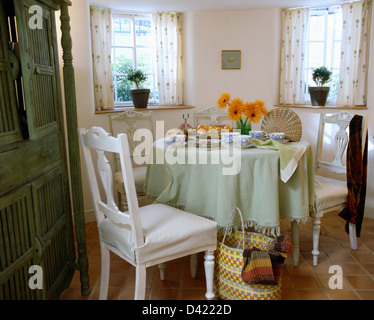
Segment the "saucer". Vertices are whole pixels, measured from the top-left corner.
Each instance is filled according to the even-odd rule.
[[[206,148],[208,149],[219,148],[221,144],[221,140],[219,139],[197,139],[194,141],[190,141],[191,144],[195,145],[196,148]]]
[[[285,139],[281,139],[283,140],[271,140],[273,141],[284,144],[285,143],[289,142],[289,140]]]
[[[246,145],[240,145],[234,144],[233,143],[234,147],[242,149],[250,148],[256,146],[256,144],[252,142]]]

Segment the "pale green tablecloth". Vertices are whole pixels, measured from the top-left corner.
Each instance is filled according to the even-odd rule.
[[[281,166],[283,170],[292,157],[282,150],[282,167],[280,163],[280,154],[277,148],[278,144],[266,143],[256,143],[265,146],[246,149],[230,149],[240,153],[240,173],[232,175],[223,174],[223,169],[232,168],[232,164],[227,164],[228,148],[208,150],[201,148],[180,147],[176,148],[169,145],[162,139],[155,142],[153,148],[153,164],[148,164],[145,188],[147,197],[157,203],[162,203],[182,208],[186,211],[213,219],[221,229],[226,228],[233,208],[239,207],[243,215],[245,226],[253,227],[259,232],[274,236],[280,234],[280,219],[287,219],[293,221],[304,222],[308,220],[310,211],[314,206],[314,162],[310,144],[303,140],[282,145],[280,148],[287,146],[296,147],[287,149],[303,150],[301,157],[297,162],[293,172],[286,183],[281,180]],[[240,219],[236,214],[230,228],[240,227]],[[169,157],[164,162],[161,156],[167,152]],[[221,159],[218,164],[211,164],[216,159]],[[199,159],[204,160],[206,156],[206,164],[201,164]],[[178,163],[171,164],[170,158]],[[195,159],[196,164],[190,163]]]

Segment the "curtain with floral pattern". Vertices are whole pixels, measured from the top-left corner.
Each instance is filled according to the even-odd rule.
[[[90,20],[91,36],[92,52],[93,74],[94,96],[95,110],[114,109],[113,83],[111,61],[111,9],[90,6]]]
[[[304,88],[305,84],[304,75],[304,61],[306,50],[307,31],[309,18],[309,8],[299,8],[295,9],[287,9],[282,11],[282,29],[281,48],[280,81],[280,104],[304,104]]]
[[[160,105],[179,105],[183,104],[182,62],[183,62],[182,51],[182,27],[181,14],[177,13],[170,13],[158,12],[153,15],[156,37],[157,70],[158,76],[159,99]]]
[[[340,77],[337,97],[337,105],[366,105],[366,100],[367,96],[366,87],[369,51],[369,43],[371,16],[371,8],[372,0],[365,0],[342,4],[342,10],[343,26],[341,48]]]

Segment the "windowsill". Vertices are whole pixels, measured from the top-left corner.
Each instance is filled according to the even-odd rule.
[[[150,110],[148,111],[168,110],[176,110],[187,109],[191,109],[196,108],[192,106],[178,105],[148,105],[147,108],[136,108],[132,106],[120,107],[116,107],[115,109],[105,110],[99,110],[95,111],[95,114],[99,114],[118,113],[123,112],[127,110],[143,111]]]
[[[293,108],[315,109],[337,110],[339,109],[346,110],[368,110],[367,106],[365,105],[358,105],[354,106],[340,105],[337,106],[333,105],[320,106],[304,105],[296,105],[286,104],[283,104],[279,105],[274,105],[274,107]]]

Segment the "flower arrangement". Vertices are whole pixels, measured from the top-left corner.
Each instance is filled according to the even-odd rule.
[[[241,134],[248,134],[248,132],[252,130],[252,123],[257,123],[269,112],[264,105],[264,100],[256,100],[253,102],[245,102],[240,98],[233,98],[232,100],[230,94],[226,92],[227,93],[222,93],[217,102],[217,106],[221,109],[227,109],[228,116],[231,121],[235,121],[237,125],[237,129],[241,129]]]

